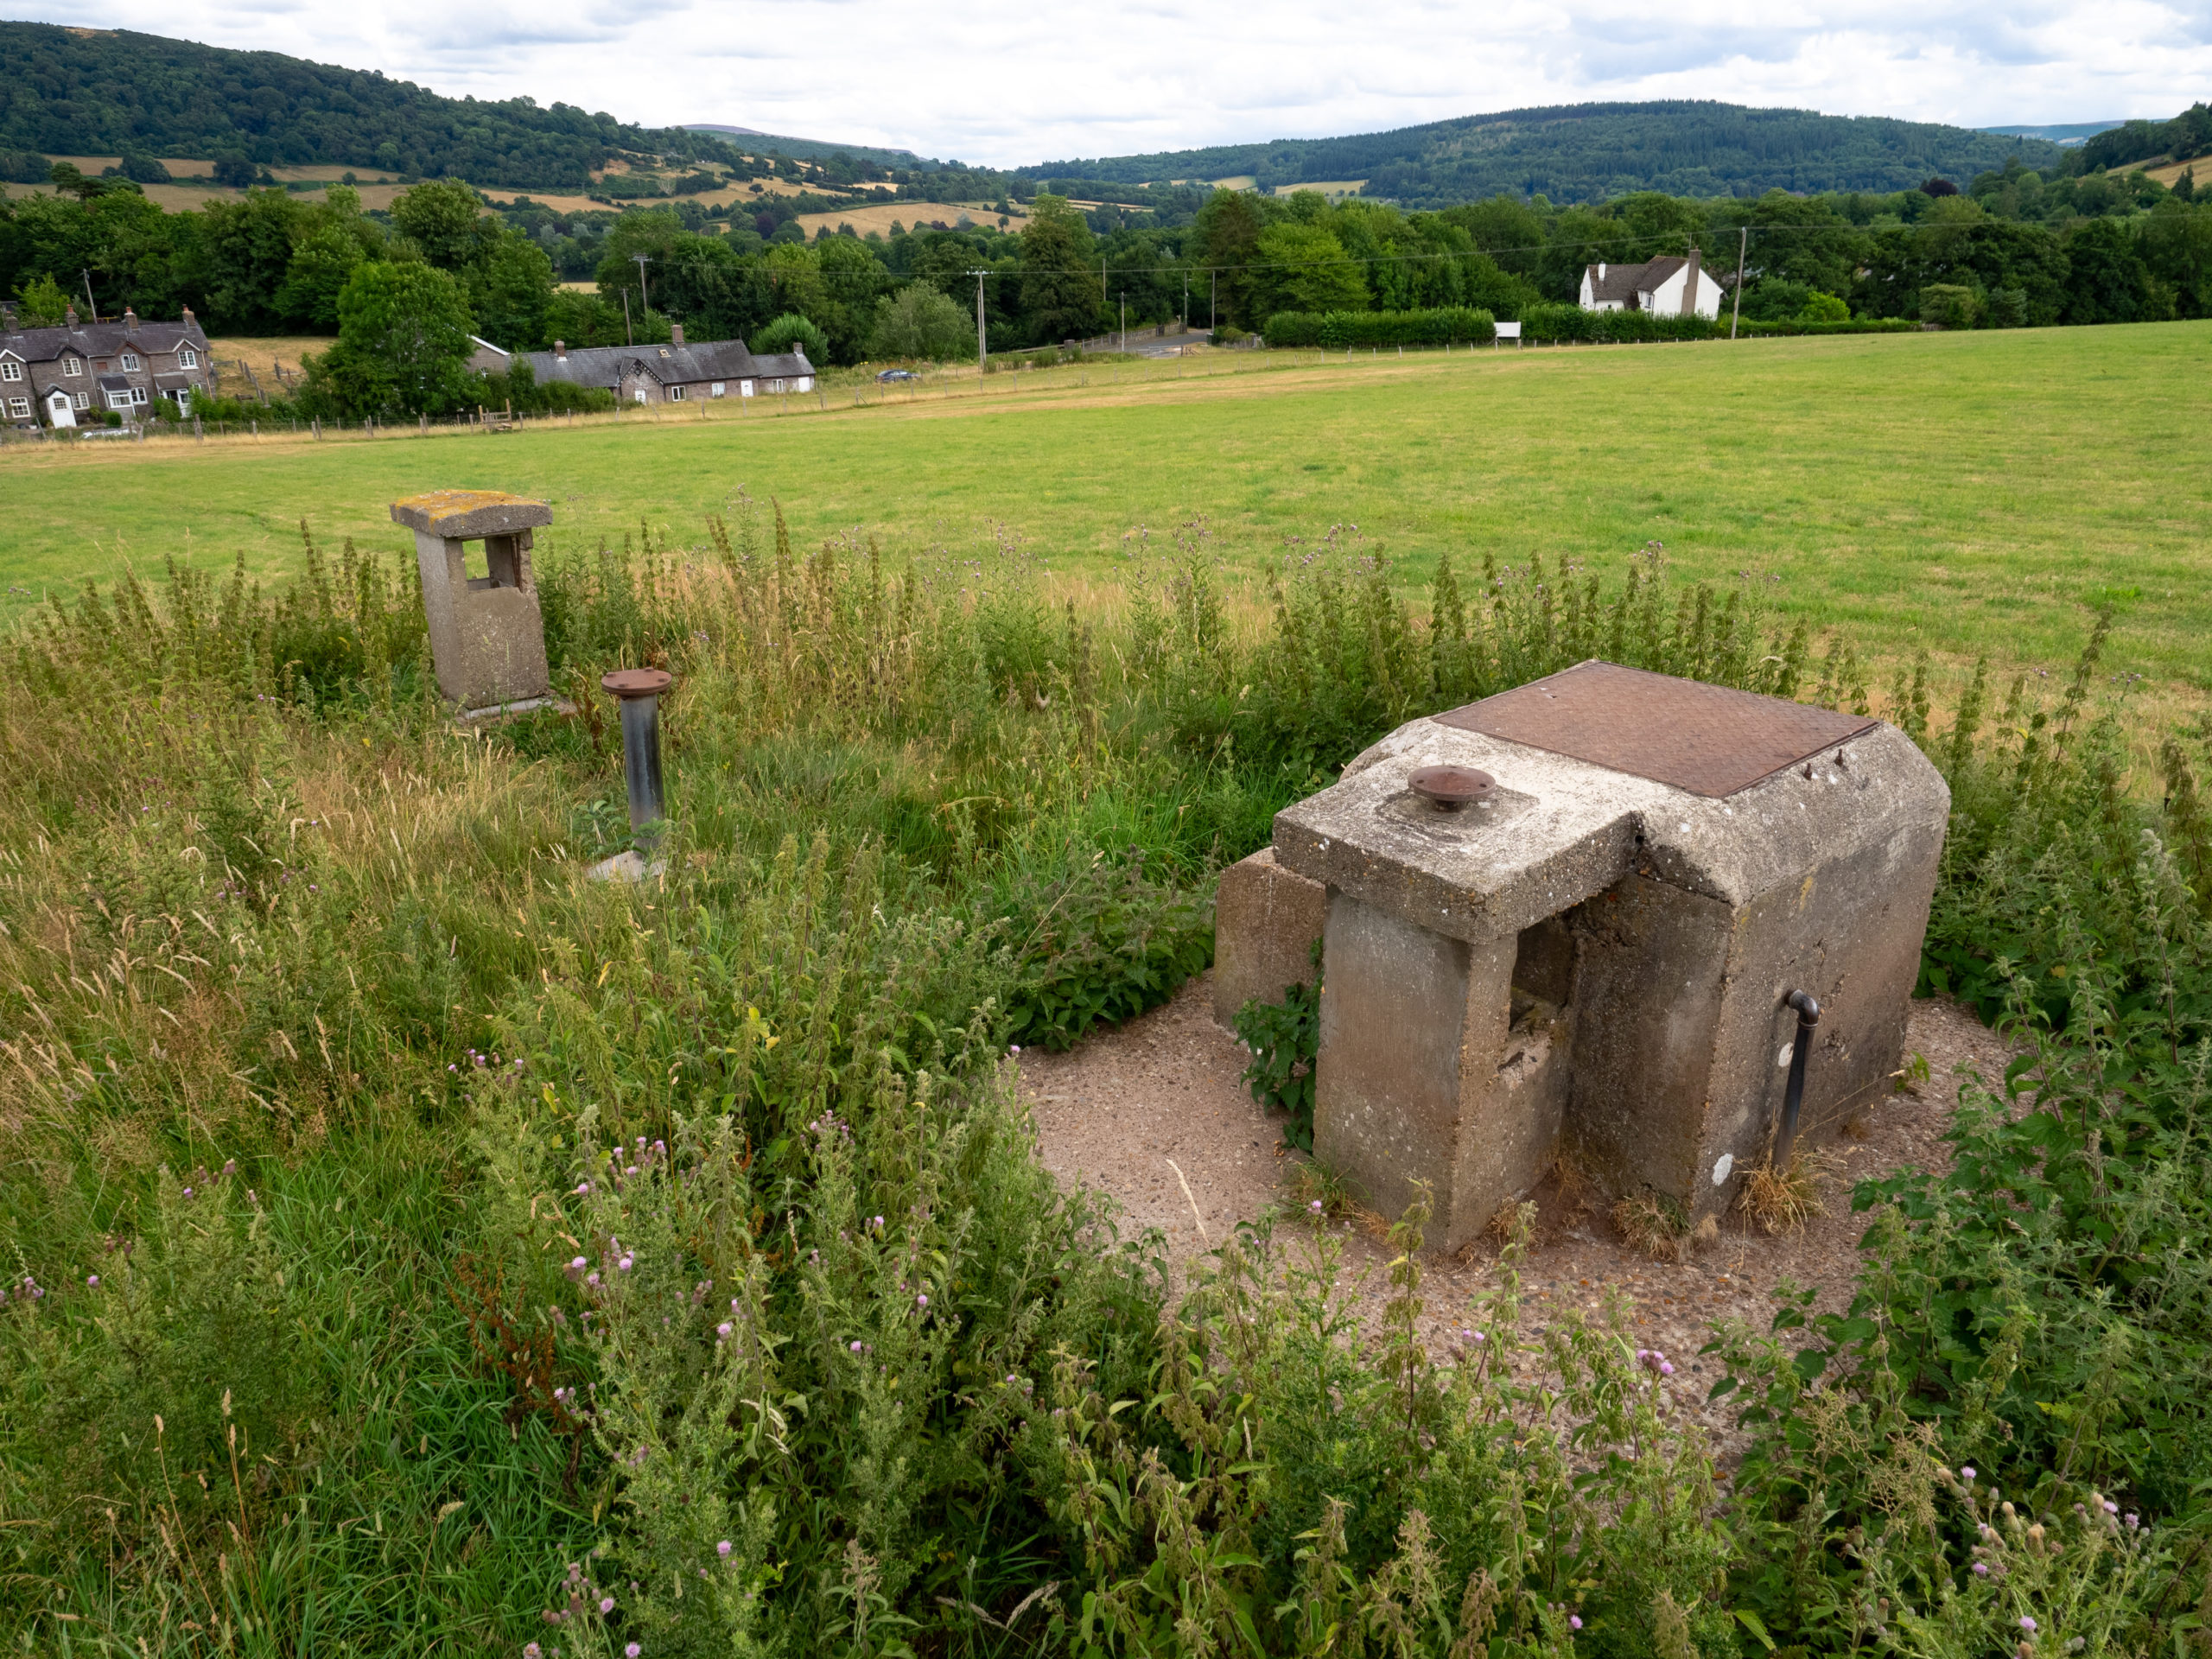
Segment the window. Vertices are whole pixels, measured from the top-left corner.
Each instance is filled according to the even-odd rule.
[[[131,404],[142,406],[146,404],[149,400],[147,391],[143,387],[135,387],[130,390],[130,399]]]
[[[13,383],[21,382],[23,378],[23,366],[20,362],[11,359],[0,361],[0,381]]]
[[[688,397],[688,387],[679,385],[670,388],[668,395],[671,401],[685,401]]]
[[[141,359],[135,353],[124,353],[121,357],[121,368],[126,372],[135,372],[142,367]]]
[[[189,348],[181,348],[178,354],[180,365],[182,369],[188,370],[196,368],[198,361],[196,352]]]
[[[712,383],[710,389],[710,397],[715,398],[723,397],[726,394],[726,383],[718,381]]]
[[[9,412],[11,416],[17,419],[28,418],[30,414],[30,403],[27,397],[16,397],[9,400]]]
[[[89,395],[82,391],[73,394],[73,401],[74,409],[83,410],[89,409],[90,401]]]
[[[65,377],[71,378],[81,377],[84,371],[84,363],[82,359],[73,355],[67,355],[62,359],[62,372]]]

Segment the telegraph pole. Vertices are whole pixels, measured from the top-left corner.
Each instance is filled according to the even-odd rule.
[[[640,312],[649,318],[649,296],[646,287],[646,273],[645,269],[649,256],[641,252],[632,256],[634,262],[639,264],[640,272],[640,289],[641,292]]]
[[[1738,276],[1734,289],[1732,315],[1731,340],[1736,340],[1740,312],[1740,302],[1747,252],[1748,225],[1739,227],[1739,261]]]
[[[1126,354],[1126,294],[1124,290],[1120,297],[1120,325],[1118,351]]]
[[[1217,329],[1217,321],[1216,314],[1216,305],[1217,298],[1217,271],[1210,272],[1209,326],[1210,333]]]
[[[988,273],[984,269],[976,269],[967,273],[974,276],[977,280],[976,300],[976,322],[978,342],[978,361],[979,382],[986,369],[987,353],[987,328],[984,303],[984,279]]]

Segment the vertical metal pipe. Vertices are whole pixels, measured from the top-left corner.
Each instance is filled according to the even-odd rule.
[[[1772,1166],[1778,1172],[1788,1167],[1800,1118],[1810,1042],[1821,1015],[1818,1001],[1803,990],[1792,990],[1785,995],[1785,1005],[1797,1010],[1798,1020],[1793,1044],[1780,1128]]]
[[[602,687],[619,698],[624,747],[624,767],[630,819],[634,834],[642,841],[650,839],[647,830],[665,819],[658,715],[658,696],[673,684],[673,675],[658,669],[624,670],[602,677]]]

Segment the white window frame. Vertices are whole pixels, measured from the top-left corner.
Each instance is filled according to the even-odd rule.
[[[79,411],[88,410],[90,404],[89,394],[80,391],[72,394],[72,399],[74,409]]]
[[[110,390],[106,394],[107,407],[110,410],[121,411],[127,410],[131,404],[130,389]]]
[[[712,383],[710,388],[710,397],[714,398],[721,398],[726,396],[726,382],[717,381]]]
[[[188,388],[180,388],[175,392],[174,397],[180,417],[190,413],[191,392]]]
[[[688,397],[688,387],[683,385],[677,385],[668,389],[667,395],[670,401],[686,401]]]
[[[20,383],[24,378],[23,365],[19,361],[11,358],[0,360],[0,381],[10,383]]]
[[[130,388],[130,401],[134,406],[145,406],[149,401],[148,392],[143,386]]]
[[[10,418],[25,419],[29,417],[31,413],[30,400],[25,397],[16,397],[10,399],[9,408]]]
[[[80,378],[84,372],[84,362],[82,359],[73,354],[66,354],[62,359],[62,374],[67,378]]]
[[[141,359],[134,353],[126,352],[121,354],[120,365],[124,372],[136,372],[142,368]]]
[[[199,365],[196,352],[188,347],[181,347],[178,353],[180,367],[185,370],[195,369]]]

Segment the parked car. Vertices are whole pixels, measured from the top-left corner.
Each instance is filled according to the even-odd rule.
[[[916,381],[920,378],[915,373],[903,369],[890,369],[880,372],[876,378],[880,384],[899,383]]]

